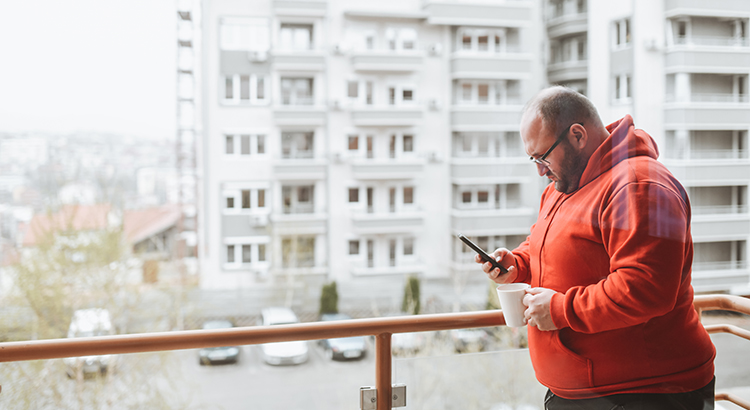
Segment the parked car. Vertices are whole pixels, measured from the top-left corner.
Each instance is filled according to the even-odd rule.
[[[287,342],[269,343],[261,345],[261,354],[264,361],[269,364],[274,365],[283,365],[300,364],[308,361],[308,349],[306,341],[291,341]],[[260,324],[264,326],[268,326],[299,323],[298,318],[291,309],[280,307],[269,307],[262,310],[261,315]]]
[[[367,344],[365,336],[355,336],[341,338],[325,339],[318,341],[325,351],[326,357],[330,360],[361,359],[365,357],[367,352]],[[348,315],[340,313],[334,314],[325,314],[321,315],[321,321],[326,321],[343,320],[352,319]]]
[[[219,347],[203,348],[198,350],[199,362],[202,365],[210,365],[222,363],[237,363],[241,349],[237,346],[225,346],[223,347]],[[229,320],[212,320],[204,322],[201,328],[204,329],[225,329],[235,327]]]
[[[108,310],[100,308],[85,309],[76,310],[73,315],[67,335],[68,338],[90,337],[113,335],[114,331]],[[66,366],[66,371],[69,377],[85,376],[98,373],[104,374],[113,367],[117,357],[116,355],[93,355],[89,356],[65,358],[63,360]]]
[[[477,352],[485,350],[489,342],[489,335],[485,330],[477,328],[470,329],[454,329],[450,331],[451,338],[454,348],[458,352]]]
[[[425,347],[427,341],[425,336],[425,332],[412,332],[408,333],[393,333],[391,339],[391,348],[393,356],[414,356]]]

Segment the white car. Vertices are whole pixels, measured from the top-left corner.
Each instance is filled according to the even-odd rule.
[[[75,311],[67,334],[67,338],[89,337],[103,336],[115,334],[113,328],[108,310],[100,308],[90,308]],[[66,371],[70,377],[76,377],[80,371],[82,376],[94,373],[99,373],[103,374],[113,367],[117,355],[94,355],[90,356],[76,357],[62,359],[66,365]]]
[[[273,365],[283,365],[300,364],[308,361],[308,346],[307,341],[291,341],[284,342],[261,344],[261,351],[263,359],[266,363]],[[270,307],[262,309],[260,325],[267,326],[299,323],[298,318],[291,309],[279,307]]]

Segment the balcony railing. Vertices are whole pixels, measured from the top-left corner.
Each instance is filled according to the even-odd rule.
[[[747,38],[739,37],[713,36],[676,36],[674,41],[676,45],[688,45],[711,46],[723,46],[746,47],[749,45]]]
[[[364,319],[268,326],[245,327],[211,330],[196,330],[64,339],[42,340],[0,343],[0,362],[12,362],[98,355],[138,353],[217,347],[232,345],[247,345],[302,340],[312,340],[358,336],[375,336],[375,369],[377,397],[376,402],[377,410],[391,410],[392,386],[391,382],[392,368],[391,338],[395,334],[404,333],[502,326],[506,323],[501,311],[481,311],[475,312]],[[704,311],[721,310],[750,314],[750,300],[738,296],[720,295],[695,296],[694,307],[699,314]],[[708,333],[729,333],[750,340],[750,331],[731,325],[706,325]],[[750,410],[750,402],[732,394],[718,392],[715,399],[729,401],[745,409]]]
[[[748,205],[736,205],[714,206],[697,206],[693,205],[691,209],[693,215],[725,215],[740,214],[744,214],[748,213]]]
[[[687,101],[678,101],[675,95],[671,94],[666,95],[665,101],[669,103],[680,102],[712,103],[746,103],[750,100],[746,94],[720,93],[694,93],[689,95]]]
[[[700,271],[723,270],[742,270],[747,269],[747,261],[717,261],[715,262],[694,262],[692,266],[694,271]]]

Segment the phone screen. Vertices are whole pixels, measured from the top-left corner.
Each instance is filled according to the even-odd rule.
[[[458,238],[480,255],[482,259],[486,261],[491,263],[494,267],[499,269],[503,273],[507,273],[507,269],[502,266],[501,264],[494,260],[491,256],[478,246],[475,244],[465,236],[459,233]]]

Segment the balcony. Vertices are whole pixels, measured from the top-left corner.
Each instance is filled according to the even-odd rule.
[[[481,131],[514,131],[518,129],[518,125],[520,121],[522,105],[519,97],[517,105],[469,105],[465,106],[461,105],[453,105],[451,108],[451,123],[454,131],[460,132]]]
[[[326,15],[328,3],[327,0],[273,0],[273,10],[276,15],[294,16],[313,17],[322,17]]]
[[[281,126],[292,125],[315,126],[320,126],[325,125],[326,119],[327,109],[323,106],[314,105],[312,98],[299,101],[296,105],[275,105],[273,108],[273,115],[275,123]]]
[[[379,265],[372,261],[354,261],[350,262],[350,270],[352,274],[356,276],[385,275],[399,275],[420,274],[426,271],[426,266],[418,259],[407,261],[388,260],[388,263],[384,265]]]
[[[531,54],[519,53],[485,54],[474,52],[459,52],[454,53],[451,57],[451,76],[455,79],[522,79],[529,78],[532,71],[532,66],[531,62],[532,58]]]
[[[369,212],[363,211],[352,213],[352,223],[353,231],[358,235],[390,234],[393,233],[411,233],[421,230],[424,224],[425,218],[425,212],[418,208],[403,210],[392,212]]]
[[[270,219],[273,225],[273,230],[274,234],[283,235],[324,234],[327,232],[327,228],[328,214],[320,212],[313,212],[311,208],[304,208],[310,212],[304,212],[300,209],[291,209],[289,213],[275,213],[271,214]]]
[[[188,350],[232,345],[239,346],[298,340],[313,340],[357,336],[374,336],[374,376],[368,379],[378,393],[373,403],[377,410],[391,410],[392,381],[406,384],[409,405],[419,408],[430,408],[431,401],[447,402],[457,409],[466,404],[465,396],[455,392],[487,385],[486,392],[479,393],[475,403],[482,408],[490,408],[495,404],[539,407],[544,390],[534,378],[527,350],[518,349],[479,354],[469,354],[394,360],[392,354],[399,334],[414,332],[424,335],[428,332],[475,328],[502,327],[506,322],[500,310],[361,319],[268,326],[246,326],[235,328],[208,330],[188,330],[67,339],[38,340],[0,343],[0,362],[9,363],[98,355],[103,355],[145,353],[175,351],[156,360],[158,369],[165,365],[165,357],[172,358],[186,355]],[[294,385],[285,387],[290,394],[279,394],[278,388],[266,395],[280,408],[300,408],[314,400],[324,402],[331,408],[356,407],[357,393],[356,386],[350,394],[342,394],[340,388],[351,384],[344,366],[339,366],[338,373],[346,373],[334,381],[326,378],[322,389],[318,386],[313,390],[329,393],[319,396],[296,390]],[[698,313],[715,310],[722,310],[750,314],[750,301],[741,297],[722,295],[695,296],[694,307]],[[4,379],[3,402],[16,402],[30,398],[17,396],[21,385],[37,381],[39,375],[15,373],[13,377]],[[705,329],[712,335],[728,333],[750,341],[750,331],[732,324],[710,324],[713,320],[703,315]],[[292,379],[308,381],[320,374],[325,366],[288,368]],[[716,395],[716,400],[727,400],[745,409],[750,409],[750,401],[735,394],[723,391],[720,387]],[[246,400],[251,393],[245,389],[235,396],[236,400]],[[188,386],[188,395],[192,397],[201,387],[198,382],[196,386]],[[124,389],[129,398],[141,396],[132,394],[130,380]],[[41,371],[58,370],[47,362]],[[250,376],[260,380],[255,372],[243,376],[243,383]],[[133,374],[137,381],[147,376]],[[718,343],[720,356],[725,344]],[[32,388],[27,391],[36,390],[41,397],[45,392]],[[348,397],[343,401],[335,401],[340,396]],[[75,383],[66,379],[61,385]],[[513,369],[499,373],[497,369]],[[170,386],[176,380],[168,379]],[[534,399],[527,399],[530,392]],[[258,386],[251,382],[248,386]]]
[[[474,236],[508,234],[512,235],[528,233],[529,228],[534,222],[534,218],[536,217],[535,210],[531,208],[520,208],[502,209],[453,209],[451,212],[451,228],[455,234],[460,233],[469,236]]]
[[[732,293],[733,289],[747,287],[750,282],[750,273],[746,261],[727,261],[725,262],[706,262],[693,264],[692,281],[693,286],[696,292],[727,292]]]
[[[665,0],[664,4],[664,8],[667,18],[686,15],[707,16],[719,16],[723,17],[730,12],[732,16],[739,15],[746,15],[750,14],[750,3],[743,0],[719,0],[707,2],[703,0]]]
[[[492,3],[481,1],[443,1],[427,0],[422,2],[424,11],[428,13],[427,23],[432,25],[467,26],[508,27],[523,27],[532,23],[532,13],[533,3],[529,1],[507,1]]]
[[[743,72],[750,64],[750,48],[747,40],[728,37],[690,37],[677,39],[676,45],[668,48],[665,57],[665,72],[670,73],[686,72],[695,73],[725,73],[730,74]]]
[[[321,180],[326,178],[327,168],[328,161],[324,159],[314,158],[311,151],[308,159],[303,155],[296,155],[292,158],[285,159],[281,159],[274,161],[273,166],[274,177],[280,180]]]
[[[547,22],[547,31],[550,39],[554,39],[587,32],[588,30],[588,13],[578,13],[576,14],[567,14],[549,19]]]
[[[387,180],[412,179],[418,176],[424,169],[426,160],[418,158],[406,158],[404,159],[390,159],[386,160],[364,159],[356,159],[352,160],[352,169],[354,178],[360,180]]]
[[[747,180],[747,175],[750,175],[750,160],[746,159],[728,160],[700,160],[696,159],[686,160],[678,160],[664,159],[664,163],[674,175],[682,184],[691,186],[712,185],[731,185],[734,183],[738,185],[746,184]]]
[[[451,161],[451,175],[453,183],[461,185],[473,184],[505,182],[511,182],[526,183],[531,181],[530,178],[536,171],[531,162],[525,157],[501,158],[487,157],[483,158],[453,158]]]
[[[278,71],[324,71],[326,67],[326,57],[324,52],[312,50],[298,51],[272,50],[272,64],[274,69]]]
[[[351,114],[352,121],[355,126],[413,126],[421,124],[424,114],[424,108],[417,105],[405,105],[403,106],[359,106],[351,109]]]
[[[355,71],[366,72],[412,72],[421,70],[424,64],[425,54],[423,51],[418,51],[404,50],[402,51],[361,51],[353,52],[351,58],[352,67]]]
[[[747,95],[743,95],[724,93],[715,93],[711,94],[694,94],[688,97],[689,101],[677,102],[673,96],[667,95],[664,119],[666,129],[710,129],[721,130],[746,128],[750,121],[750,106]]]
[[[588,60],[578,60],[576,61],[570,61],[551,63],[547,69],[549,83],[557,83],[581,80],[586,80],[588,77]]]
[[[692,225],[692,234],[694,239],[702,241],[714,239],[734,238],[745,236],[750,232],[750,214],[732,213],[723,215],[698,215],[693,218]]]

